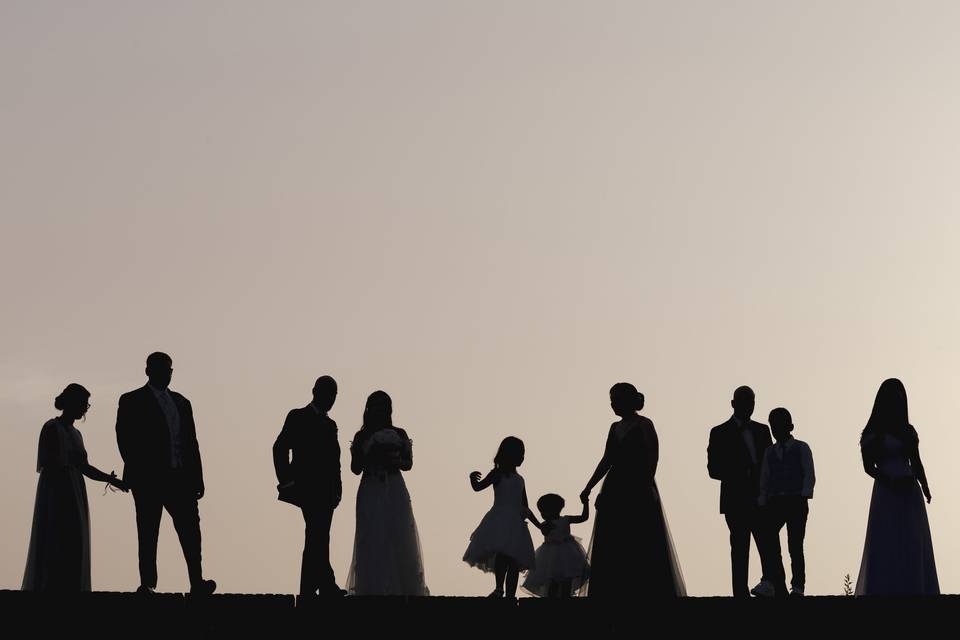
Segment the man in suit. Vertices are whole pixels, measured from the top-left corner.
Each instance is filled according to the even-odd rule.
[[[337,586],[329,557],[330,530],[333,514],[341,499],[342,493],[339,444],[337,438],[337,424],[327,415],[337,397],[337,384],[331,376],[322,376],[316,380],[313,390],[313,399],[306,407],[290,410],[273,447],[274,465],[281,492],[290,497],[300,506],[305,523],[305,540],[301,567],[300,596],[341,596],[346,593]]]
[[[168,388],[172,377],[172,359],[166,353],[156,352],[149,355],[146,362],[147,385],[120,396],[117,416],[116,431],[119,449],[124,462],[123,479],[131,488],[135,503],[138,537],[140,585],[137,591],[143,593],[154,592],[157,584],[156,552],[162,511],[166,509],[173,521],[185,557],[192,594],[207,595],[215,590],[216,582],[202,578],[201,546],[198,501],[205,495],[201,461],[191,403],[186,398]]]
[[[753,592],[758,595],[772,595],[774,580],[768,580],[769,552],[768,538],[758,505],[760,471],[765,450],[773,444],[768,426],[751,420],[755,405],[755,396],[751,387],[743,386],[736,389],[732,402],[733,415],[728,421],[711,429],[708,448],[708,472],[710,477],[721,481],[720,512],[724,514],[729,531],[731,550],[732,588],[734,597],[749,597],[748,574],[751,534],[756,542],[765,577]]]

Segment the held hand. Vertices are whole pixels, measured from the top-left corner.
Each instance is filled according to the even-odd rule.
[[[580,501],[585,504],[589,502],[590,493],[590,489],[584,489],[581,493],[579,497],[580,497]]]
[[[125,492],[129,492],[129,486],[122,480],[117,477],[115,472],[111,472],[110,477],[108,481],[109,484],[119,490]]]

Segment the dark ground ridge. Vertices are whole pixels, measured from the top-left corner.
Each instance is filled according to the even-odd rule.
[[[604,601],[580,598],[561,600],[526,598],[514,600],[461,597],[350,597],[334,600],[298,599],[291,595],[251,594],[221,594],[197,598],[180,594],[141,594],[106,592],[63,595],[0,591],[0,614],[6,638],[91,637],[162,638],[313,637],[365,638],[375,635],[516,638],[523,636],[574,638],[611,634],[658,638],[712,637],[775,640],[786,637],[802,637],[808,640],[905,636],[956,637],[960,614],[960,596],[868,598],[823,596],[774,600],[737,600],[725,597],[691,597],[671,600],[631,599]]]

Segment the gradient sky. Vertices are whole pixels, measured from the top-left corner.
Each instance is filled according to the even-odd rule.
[[[73,380],[91,389],[93,406],[82,428],[91,461],[105,470],[121,467],[113,432],[118,394],[143,384],[143,357],[160,348],[174,357],[173,385],[194,402],[208,491],[201,505],[205,568],[225,592],[295,592],[303,530],[299,512],[276,501],[270,447],[288,409],[306,404],[314,377],[330,373],[341,383],[335,418],[344,450],[358,427],[366,394],[381,387],[394,397],[395,421],[415,439],[415,466],[407,476],[424,547],[428,585],[435,594],[487,594],[493,579],[460,562],[469,534],[492,502],[492,492],[471,493],[466,475],[489,468],[500,438],[513,433],[527,442],[523,473],[532,500],[546,491],[564,494],[572,510],[601,453],[609,423],[608,386],[622,379],[638,384],[661,437],[659,484],[690,593],[728,594],[730,555],[715,482],[706,475],[707,430],[728,418],[731,392],[742,383],[757,389],[757,418],[786,405],[815,456],[818,479],[807,535],[808,593],[836,594],[859,567],[871,482],[861,469],[857,441],[880,382],[895,375],[906,384],[934,498],[929,511],[942,590],[960,589],[960,498],[950,471],[960,444],[955,424],[960,343],[956,292],[960,150],[960,5],[954,2],[817,1],[639,2],[484,1],[196,2],[1,0],[0,10],[0,257],[4,314],[0,340],[0,511],[0,588],[19,588],[25,562],[36,481],[36,440],[57,393]],[[96,590],[131,590],[138,584],[133,499],[88,482],[93,530],[93,585]],[[334,568],[344,581],[352,548],[356,486],[344,455],[345,495],[332,527]],[[173,529],[166,517],[161,534],[159,589],[184,590],[188,581]],[[587,542],[592,522],[574,531]]]

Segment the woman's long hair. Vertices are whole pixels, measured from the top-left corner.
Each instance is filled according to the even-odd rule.
[[[871,414],[861,436],[861,447],[869,436],[888,434],[899,439],[908,446],[916,446],[918,439],[916,431],[909,422],[907,395],[903,384],[899,379],[889,378],[882,383],[877,393]]]

